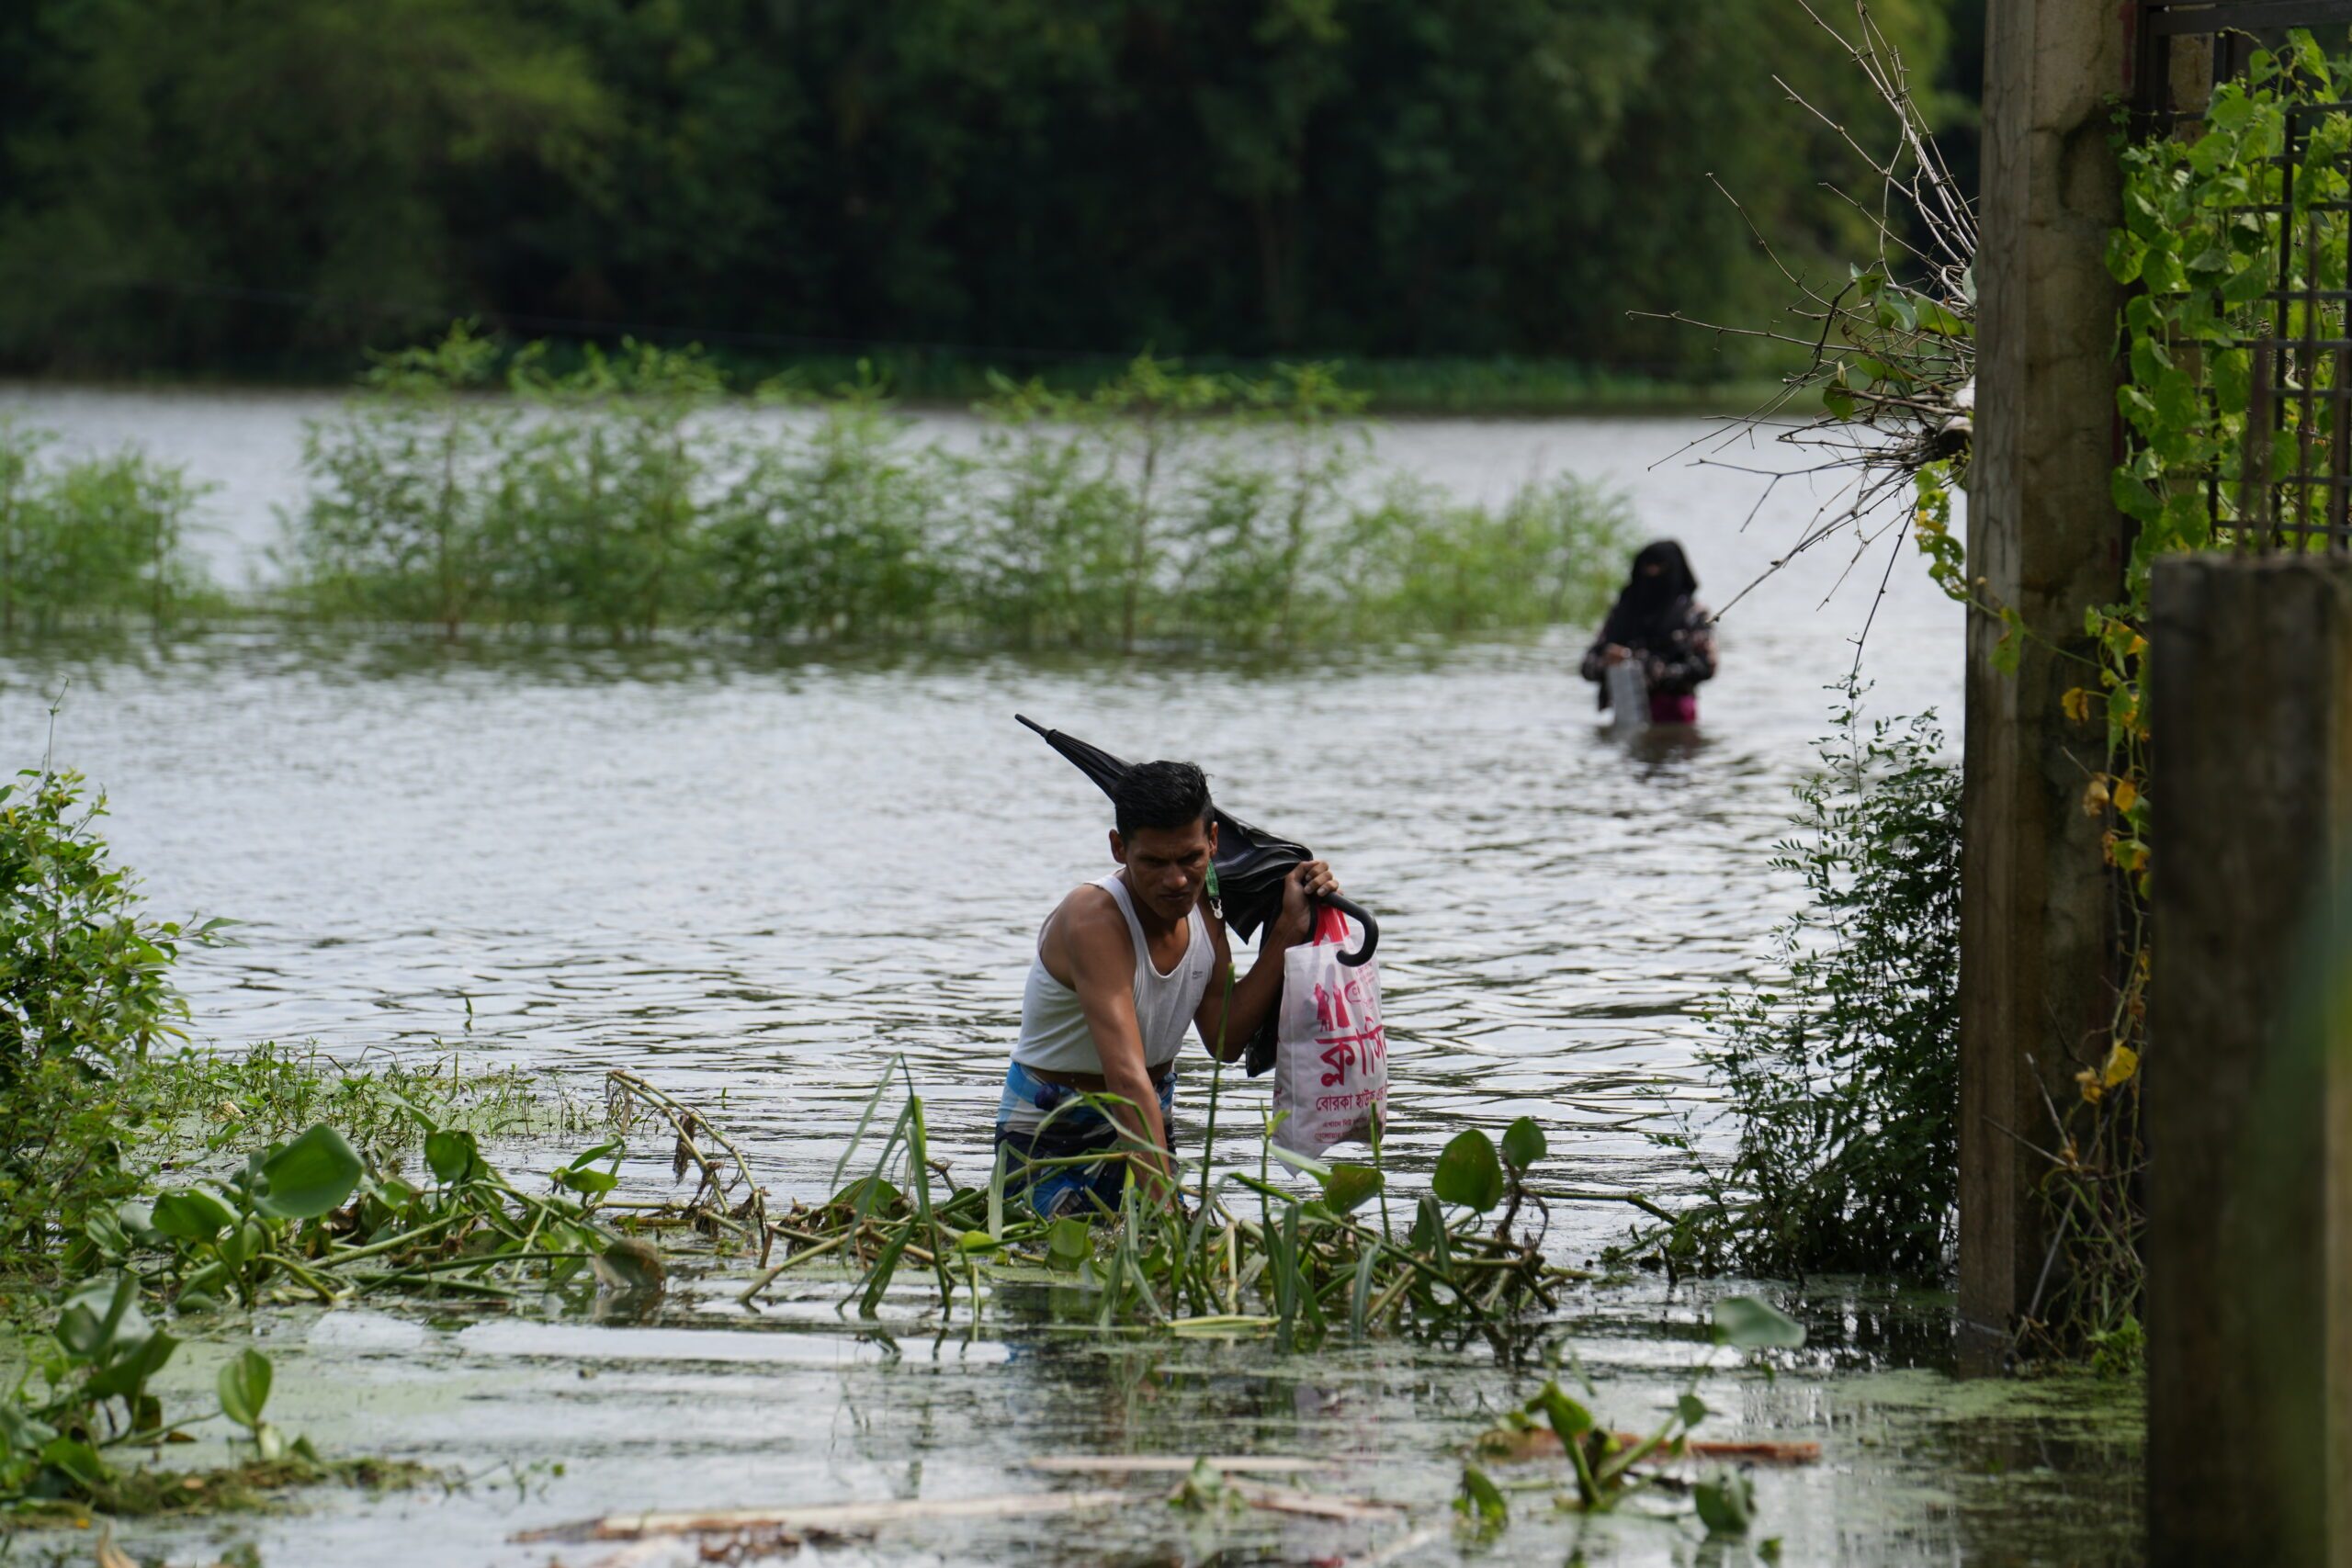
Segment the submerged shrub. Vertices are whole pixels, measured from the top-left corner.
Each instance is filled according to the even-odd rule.
[[[79,774],[32,770],[0,789],[0,1116],[9,1132],[0,1147],[0,1277],[48,1269],[52,1260],[48,1241],[57,1227],[73,1225],[87,1206],[117,1201],[128,1191],[120,1148],[131,1115],[120,1099],[120,1077],[161,1041],[177,1037],[187,1010],[168,974],[185,933],[176,924],[148,921],[138,911],[134,884],[92,827],[104,801],[89,799]]]
[[[944,570],[931,546],[950,467],[939,453],[915,445],[878,395],[860,391],[823,405],[813,423],[794,426],[780,442],[755,449],[743,473],[717,503],[711,525],[715,611],[763,637],[884,638],[919,632],[930,622],[939,596]]]
[[[1129,650],[1152,631],[1152,613],[1164,558],[1170,493],[1179,482],[1183,450],[1207,428],[1204,422],[1227,407],[1230,389],[1211,377],[1182,372],[1176,363],[1140,355],[1119,378],[1103,383],[1084,399],[1055,399],[1050,411],[1076,421],[1091,438],[1105,447],[1113,471],[1128,477],[1116,646]]]
[[[615,636],[647,633],[703,613],[707,598],[700,499],[714,445],[688,424],[724,393],[723,378],[702,355],[625,341],[620,355],[609,358],[591,344],[579,369],[560,378],[545,373],[540,355],[527,349],[510,378],[516,390],[546,410],[546,417],[515,429],[503,453],[491,547],[500,619],[595,629]]]
[[[42,1057],[72,1058],[109,1069],[142,1055],[160,1039],[175,1034],[185,1010],[167,975],[182,931],[176,924],[148,922],[138,914],[135,884],[111,859],[91,824],[104,810],[104,799],[89,800],[79,774],[28,770],[0,790],[0,1085],[12,1080],[30,1063]]]
[[[1781,845],[1775,865],[1802,874],[1808,902],[1772,932],[1773,964],[1785,982],[1726,997],[1713,1019],[1717,1038],[1701,1055],[1724,1095],[1738,1141],[1727,1163],[1712,1155],[1690,1124],[1660,1139],[1685,1156],[1704,1196],[1672,1225],[1645,1238],[1673,1268],[1787,1277],[1830,1271],[1935,1277],[1946,1270],[1954,1235],[1958,1109],[1958,945],[1961,833],[1959,770],[1942,760],[1942,737],[1933,716],[1863,724],[1858,685],[1848,685],[1835,734],[1820,742],[1821,771],[1798,788],[1797,836]]]
[[[513,476],[504,469],[517,413],[513,407],[471,394],[490,389],[498,358],[497,346],[461,323],[435,346],[405,350],[380,359],[363,379],[367,393],[336,420],[314,423],[306,432],[302,462],[313,487],[290,532],[299,600],[321,615],[438,626],[450,637],[497,604],[497,541]]]
[[[1592,619],[1605,609],[1634,545],[1632,509],[1623,498],[1572,475],[1523,485],[1498,512],[1456,502],[1424,485],[1405,483],[1392,487],[1381,504],[1360,513],[1351,522],[1341,565],[1346,580],[1356,587],[1348,628],[1359,636],[1385,627],[1397,633],[1457,636],[1518,630]]]
[[[1129,566],[1129,531],[1136,503],[1132,491],[1086,434],[1029,417],[1014,417],[987,436],[980,459],[965,473],[966,494],[950,543],[953,610],[957,618],[980,637],[1021,648],[1099,646],[1121,625]]]
[[[1260,380],[1206,377],[1146,356],[1082,398],[1002,381],[981,411],[993,425],[968,457],[917,438],[871,377],[800,407],[770,436],[705,417],[725,391],[703,354],[630,344],[558,377],[538,347],[524,349],[505,378],[526,409],[474,395],[492,385],[499,351],[461,325],[439,344],[383,359],[345,416],[313,426],[305,450],[314,494],[290,525],[297,601],[322,615],[437,625],[452,636],[468,624],[550,626],[625,637],[677,626],[729,629],[768,640],[875,642],[935,636],[1011,646],[1132,649],[1144,641],[1257,649],[1425,635],[1522,631],[1598,612],[1631,544],[1623,502],[1572,479],[1529,487],[1498,513],[1461,504],[1427,487],[1368,485],[1362,399],[1320,366],[1284,367]]]
[[[209,597],[204,574],[187,554],[188,515],[204,490],[187,479],[183,470],[131,451],[56,465],[42,462],[47,436],[0,418],[0,630],[45,629],[64,621],[141,615],[162,622]]]

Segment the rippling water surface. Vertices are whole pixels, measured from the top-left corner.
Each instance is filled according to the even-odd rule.
[[[232,917],[239,940],[186,965],[200,1031],[226,1043],[314,1039],[336,1053],[447,1038],[581,1072],[627,1063],[702,1093],[722,1087],[779,1173],[808,1174],[890,1055],[903,1053],[931,1096],[949,1157],[980,1159],[1034,930],[1060,892],[1107,869],[1105,803],[1081,776],[1012,721],[1022,711],[1126,754],[1193,757],[1237,811],[1314,845],[1384,921],[1383,973],[1396,1045],[1397,1147],[1408,1163],[1466,1122],[1537,1115],[1577,1180],[1638,1187],[1660,1175],[1634,1126],[1691,1086],[1692,1008],[1745,973],[1788,887],[1766,863],[1835,681],[1849,665],[1885,563],[1871,559],[1833,596],[1844,558],[1805,558],[1732,608],[1697,735],[1630,746],[1604,735],[1575,670],[1581,637],[1250,666],[1180,658],[1086,660],[748,655],[739,649],[511,649],[248,634],[131,650],[14,650],[0,667],[16,754],[39,753],[45,693],[71,677],[57,752],[110,791],[113,838],[160,909]],[[1413,422],[1378,433],[1381,461],[1479,496],[1563,468],[1624,486],[1645,529],[1686,541],[1712,604],[1724,604],[1786,547],[1820,497],[1785,484],[1756,515],[1759,479],[1676,457],[1706,425],[1657,421]],[[205,544],[226,575],[259,560],[294,496],[300,420],[329,406],[318,398],[46,392],[24,412],[86,447],[135,439],[212,480]],[[1883,710],[1957,709],[1958,618],[1908,560],[1897,562],[1865,661]]]
[[[559,1067],[586,1089],[612,1065],[715,1101],[779,1192],[820,1187],[878,1072],[902,1054],[931,1101],[936,1151],[977,1178],[1035,928],[1061,892],[1107,868],[1105,804],[1083,778],[1012,721],[1020,711],[1126,754],[1193,757],[1235,810],[1327,853],[1351,892],[1382,915],[1398,1156],[1409,1172],[1464,1124],[1544,1121],[1566,1183],[1670,1191],[1676,1179],[1638,1130],[1704,1097],[1692,1071],[1698,1006],[1746,974],[1793,890],[1768,859],[1889,563],[1810,556],[1737,601],[1696,735],[1628,745],[1600,733],[1572,632],[1534,643],[1324,655],[1299,662],[781,655],[687,646],[622,651],[230,632],[160,647],[13,648],[0,660],[0,733],[19,762],[40,756],[47,694],[70,678],[55,752],[110,792],[112,839],[159,910],[232,917],[238,939],[184,965],[199,1032],[224,1043],[313,1040],[336,1055],[452,1042],[482,1055]],[[1624,486],[1646,531],[1684,540],[1713,604],[1724,605],[1787,547],[1823,496],[1675,456],[1708,427],[1691,421],[1412,422],[1378,432],[1383,461],[1479,497],[1563,468]],[[0,397],[85,448],[133,439],[214,480],[205,546],[225,576],[264,572],[311,398],[37,391]],[[1877,611],[1865,663],[1878,712],[1958,711],[1960,623],[1903,547]],[[796,1495],[902,1491],[919,1436],[843,1450],[841,1433],[908,1417],[849,1393],[889,1375],[868,1367],[814,1372],[788,1355],[774,1387],[806,1407],[832,1470],[786,1469]],[[1170,1408],[1222,1441],[1255,1440],[1272,1398],[1292,1438],[1306,1384],[1250,1359],[1222,1417],[1210,1384],[1170,1383]],[[653,1377],[636,1420],[670,1420],[684,1389],[738,1402],[742,1384],[660,1367],[674,1344],[614,1342],[622,1384],[557,1391],[629,1423],[612,1393]],[[1060,1394],[956,1363],[957,1422],[1012,1422],[1022,1400],[1137,1398],[1091,1359]],[[430,1385],[524,1355],[522,1344],[451,1338],[391,1356]],[[1433,1413],[1378,1359],[1352,1373],[1369,1421],[1387,1407],[1421,1453]],[[1561,1249],[1588,1252],[1623,1228],[1607,1208],[1559,1216]],[[381,1348],[311,1347],[364,1382]],[[1815,1498],[1818,1542],[1838,1549],[1836,1485]],[[534,1350],[540,1370],[589,1354],[568,1341]],[[1954,1536],[1928,1530],[1918,1561],[1951,1560]],[[943,1374],[897,1384],[924,1412]],[[1481,1390],[1423,1380],[1447,1409]],[[607,1463],[598,1495],[630,1491]],[[664,1473],[713,1474],[673,1455]]]

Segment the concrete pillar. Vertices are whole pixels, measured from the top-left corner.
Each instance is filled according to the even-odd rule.
[[[2114,947],[2098,826],[2079,809],[2087,773],[2100,767],[2099,737],[2064,719],[2059,698],[2080,673],[2048,648],[2083,646],[2083,608],[2121,597],[2122,522],[2109,500],[2115,416],[2112,339],[2121,299],[2103,263],[2106,235],[2120,215],[2120,173],[2109,146],[2111,97],[2130,85],[2125,8],[2109,0],[1990,0],[1985,78],[1976,449],[1969,484],[1968,568],[1990,600],[2013,609],[2038,638],[2024,639],[2014,676],[1994,668],[1999,623],[1972,615],[1966,680],[1960,1142],[1960,1305],[1963,1321],[2005,1334],[2032,1301],[2045,1256],[2041,1214],[2032,1193],[2051,1130],[2041,1085],[2069,1088],[2077,1057],[2104,1045]]]
[[[2151,1564],[2352,1565],[2352,979],[2337,960],[2352,918],[2339,874],[2352,792],[2352,562],[2319,557],[2207,557],[2171,558],[2155,567],[2151,638],[2155,762],[2151,1066],[2142,1093],[2148,1169],[2148,1495]]]

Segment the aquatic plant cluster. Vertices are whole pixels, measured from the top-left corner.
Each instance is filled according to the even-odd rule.
[[[234,1305],[313,1300],[330,1306],[385,1294],[499,1302],[560,1290],[576,1279],[624,1292],[658,1287],[666,1269],[658,1247],[616,1231],[596,1211],[615,1185],[621,1142],[603,1141],[551,1171],[547,1194],[526,1191],[488,1164],[471,1130],[443,1125],[389,1089],[372,1091],[408,1113],[424,1166],[413,1181],[384,1162],[366,1160],[336,1126],[320,1122],[289,1141],[263,1143],[217,1178],[195,1179],[152,1166],[141,1171],[133,1197],[81,1204],[55,1214],[55,1254],[71,1278],[52,1327],[32,1339],[27,1374],[0,1398],[0,1506],[88,1504],[121,1513],[198,1506],[204,1499],[150,1483],[112,1461],[111,1451],[169,1442],[187,1421],[169,1421],[145,1384],[167,1363],[180,1341],[146,1319],[149,1305],[184,1321]],[[267,1359],[246,1348],[220,1374],[220,1411],[250,1435],[260,1472],[210,1477],[198,1485],[274,1486],[357,1476],[277,1432],[259,1416],[273,1376]],[[177,1060],[136,1076],[177,1078],[193,1064]]]
[[[910,1082],[873,1167],[821,1204],[798,1206],[774,1227],[790,1250],[741,1293],[752,1302],[790,1270],[828,1257],[857,1269],[854,1297],[873,1314],[899,1269],[911,1259],[933,1275],[943,1311],[952,1311],[959,1291],[977,1312],[986,1278],[1063,1279],[1082,1288],[1099,1325],[1157,1325],[1178,1331],[1265,1332],[1284,1348],[1341,1331],[1353,1342],[1380,1332],[1495,1332],[1528,1311],[1554,1306],[1559,1284],[1590,1276],[1550,1263],[1541,1252],[1541,1233],[1514,1232],[1523,1207],[1543,1205],[1525,1187],[1526,1173],[1547,1152],[1540,1127],[1522,1118],[1497,1143],[1476,1128],[1461,1133],[1444,1150],[1407,1227],[1393,1224],[1379,1165],[1329,1163],[1283,1149],[1264,1129],[1255,1169],[1216,1166],[1215,1114],[1208,1119],[1198,1162],[1180,1166],[1174,1189],[1155,1198],[1148,1161],[1134,1163],[1116,1213],[1041,1218],[1020,1197],[1025,1182],[1057,1165],[1121,1163],[1142,1147],[1060,1159],[1027,1159],[1001,1149],[988,1185],[934,1192],[922,1099]],[[899,1074],[883,1077],[834,1173],[841,1181]],[[1273,1181],[1275,1161],[1313,1184],[1297,1191]],[[1069,1103],[1111,1111],[1117,1097],[1083,1094]]]
[[[1681,1157],[1701,1195],[1668,1223],[1637,1232],[1627,1250],[1679,1272],[1803,1279],[1819,1273],[1889,1274],[1932,1280],[1949,1270],[1955,1241],[1959,1106],[1959,977],[1950,963],[1924,961],[1956,950],[1960,903],[1960,779],[1933,716],[1865,722],[1860,683],[1847,682],[1833,733],[1818,743],[1819,769],[1796,787],[1796,832],[1777,845],[1773,865],[1802,877],[1807,900],[1772,931],[1770,977],[1718,998],[1710,1014],[1714,1036],[1700,1054],[1736,1134],[1728,1159],[1715,1153],[1706,1129],[1686,1111],[1677,1130],[1652,1135]]]
[[[379,1487],[414,1483],[430,1472],[415,1462],[324,1459],[302,1435],[289,1437],[264,1416],[275,1374],[269,1358],[249,1346],[229,1359],[215,1376],[218,1412],[170,1418],[148,1384],[170,1361],[180,1342],[142,1311],[141,1282],[130,1274],[95,1277],[63,1299],[49,1331],[29,1339],[28,1377],[0,1400],[0,1511],[20,1520],[52,1516],[80,1519],[83,1505],[117,1516],[205,1511],[257,1505],[265,1495],[291,1486],[329,1482]],[[235,1425],[249,1444],[232,1464],[204,1471],[165,1471],[145,1466],[124,1468],[114,1456],[120,1450],[190,1440],[188,1427],[217,1416]],[[29,1385],[32,1370],[43,1380],[38,1392]]]
[[[632,344],[610,356],[589,348],[560,368],[545,344],[512,353],[461,325],[436,344],[385,356],[349,405],[306,432],[307,497],[285,517],[282,581],[243,607],[266,615],[440,629],[522,628],[632,640],[672,632],[729,634],[770,642],[1125,649],[1173,645],[1252,652],[1528,631],[1599,614],[1633,541],[1624,501],[1571,476],[1528,482],[1494,508],[1370,468],[1362,398],[1320,366],[1284,367],[1261,378],[1198,374],[1146,356],[1082,395],[998,380],[970,450],[920,436],[870,375],[820,396],[771,383],[745,404],[706,354]],[[133,455],[44,470],[36,436],[0,428],[0,626],[187,614],[218,601],[186,547],[186,519],[198,491],[171,469]]]
[[[186,548],[190,515],[204,491],[177,469],[132,451],[61,462],[40,433],[0,415],[0,633],[45,630],[73,620],[137,615],[160,622],[203,606],[209,595],[203,577]]]
[[[1315,642],[1524,629],[1597,612],[1628,540],[1623,503],[1571,478],[1530,485],[1493,512],[1365,469],[1363,400],[1319,367],[1286,367],[1263,379],[1205,377],[1148,357],[1083,397],[1000,381],[976,451],[919,441],[870,378],[818,397],[771,385],[762,396],[788,412],[754,427],[729,407],[725,384],[707,355],[634,344],[556,374],[541,344],[513,357],[460,325],[438,344],[390,356],[369,373],[363,397],[310,431],[305,459],[312,493],[289,524],[290,599],[321,617],[435,625],[558,627],[622,638],[673,628],[721,628],[781,641],[964,641],[1025,648],[1133,648],[1148,642],[1291,650]]]
[[[506,1075],[486,1075],[460,1088],[427,1068],[345,1071],[266,1047],[234,1060],[162,1048],[180,1038],[187,1010],[169,979],[180,946],[210,939],[218,925],[153,921],[138,910],[135,887],[95,829],[104,807],[73,773],[30,769],[0,793],[0,1114],[12,1134],[0,1148],[0,1308],[17,1321],[40,1316],[12,1386],[0,1386],[0,1508],[15,1514],[92,1506],[124,1513],[218,1506],[300,1482],[414,1480],[414,1468],[326,1460],[262,1418],[272,1374],[266,1358],[248,1348],[220,1371],[220,1410],[254,1445],[235,1466],[159,1480],[117,1455],[173,1440],[192,1420],[167,1416],[148,1384],[172,1359],[180,1340],[148,1318],[151,1308],[187,1319],[224,1306],[297,1298],[338,1302],[378,1293],[508,1299],[523,1279],[543,1292],[580,1276],[623,1290],[660,1280],[661,1254],[597,1214],[623,1145],[609,1138],[555,1168],[545,1195],[523,1190],[482,1160],[476,1127],[579,1132],[589,1122],[571,1105],[550,1105]],[[398,1173],[403,1153],[421,1149],[424,1169],[413,1181]],[[364,1156],[337,1122],[379,1151]]]

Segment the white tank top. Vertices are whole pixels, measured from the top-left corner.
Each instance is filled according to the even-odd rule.
[[[1158,972],[1128,889],[1115,872],[1093,884],[1109,891],[1125,917],[1135,952],[1134,996],[1147,1068],[1156,1072],[1177,1058],[1206,991],[1214,961],[1213,945],[1197,905],[1188,917],[1188,939],[1184,953],[1169,974]],[[1034,953],[1024,988],[1021,1031],[1011,1059],[1025,1066],[1057,1072],[1102,1075],[1103,1065],[1076,992],[1051,976],[1040,950]]]

